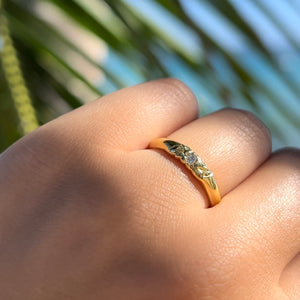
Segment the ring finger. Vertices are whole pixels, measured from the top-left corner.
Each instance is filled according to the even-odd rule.
[[[220,190],[221,196],[223,196],[231,191],[250,175],[255,169],[265,161],[270,154],[271,150],[271,141],[268,129],[252,114],[244,111],[231,109],[225,109],[217,112],[194,121],[188,124],[171,134],[168,139],[174,140],[189,146],[200,155],[202,159],[214,173],[215,178]],[[181,168],[184,173],[185,168]]]

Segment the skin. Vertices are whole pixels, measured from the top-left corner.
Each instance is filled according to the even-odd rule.
[[[195,97],[185,85],[175,79],[166,79],[142,84],[115,92],[56,119],[21,139],[0,156],[0,299],[54,299],[131,299],[272,299],[300,299],[300,151],[295,149],[285,149],[272,154],[270,132],[256,117],[245,111],[225,109],[199,119]],[[168,137],[192,147],[213,171],[222,195],[222,203],[212,208],[207,208],[207,199],[198,182],[180,162],[160,150],[147,149],[149,142],[156,137]]]

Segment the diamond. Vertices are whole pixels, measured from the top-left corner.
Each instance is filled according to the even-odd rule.
[[[198,160],[197,155],[195,153],[191,152],[192,153],[188,153],[186,156],[186,161],[188,165],[193,166]]]

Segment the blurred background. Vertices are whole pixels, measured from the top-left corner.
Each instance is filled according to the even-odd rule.
[[[234,107],[250,110],[263,120],[272,131],[274,149],[284,146],[300,146],[300,0],[120,0],[0,0],[0,152],[22,136],[56,117],[100,96],[121,88],[152,79],[171,76],[182,80],[193,90],[198,99],[201,115],[226,107]]]

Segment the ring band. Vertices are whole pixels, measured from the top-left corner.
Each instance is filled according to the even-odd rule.
[[[149,147],[153,149],[161,149],[174,156],[178,159],[191,171],[194,176],[202,185],[208,197],[209,203],[211,207],[217,205],[221,200],[221,198],[218,187],[213,176],[213,174],[207,166],[201,159],[192,149],[187,146],[177,142],[163,138],[159,138],[154,140],[150,143]]]

